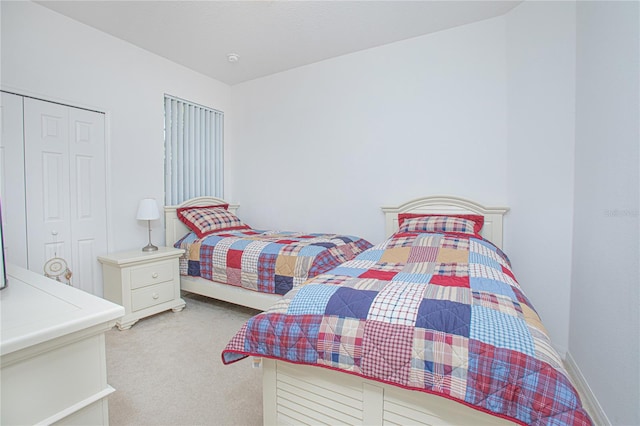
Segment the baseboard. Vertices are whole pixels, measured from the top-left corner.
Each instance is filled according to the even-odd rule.
[[[611,426],[612,424],[606,415],[575,361],[568,350],[567,352],[564,361],[565,366],[574,383],[583,403],[583,407],[585,408],[591,417],[595,425],[602,426]]]

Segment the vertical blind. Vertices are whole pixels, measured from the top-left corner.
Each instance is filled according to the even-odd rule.
[[[223,197],[223,112],[189,102],[165,94],[165,205],[175,205],[194,197],[203,196]]]

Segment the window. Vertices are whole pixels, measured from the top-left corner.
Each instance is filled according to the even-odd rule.
[[[165,205],[175,205],[194,197],[203,196],[223,197],[223,112],[189,102],[165,94]]]

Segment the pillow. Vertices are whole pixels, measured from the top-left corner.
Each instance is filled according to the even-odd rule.
[[[403,213],[398,215],[399,227],[399,232],[445,232],[462,233],[475,235],[479,235],[484,223],[484,218],[482,215],[448,214],[415,214]]]
[[[181,211],[185,211],[191,209],[199,209],[218,208],[222,208],[226,210],[228,210],[229,203],[225,203],[223,204],[212,205],[204,206],[196,206],[179,208],[176,210]]]
[[[177,209],[177,215],[180,220],[200,238],[215,232],[225,230],[246,229],[250,229],[250,226],[246,225],[236,216],[227,210],[228,204],[223,205],[186,207]]]

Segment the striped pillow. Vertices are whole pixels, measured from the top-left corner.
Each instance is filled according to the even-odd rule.
[[[190,229],[196,234],[198,238],[202,238],[212,233],[225,230],[246,229],[250,229],[250,226],[245,224],[236,216],[227,210],[228,205],[222,205],[218,206],[202,206],[178,208],[177,213],[178,218]]]
[[[432,232],[461,233],[479,236],[480,231],[484,223],[484,217],[480,215],[439,215],[409,214],[399,214],[399,232]]]

